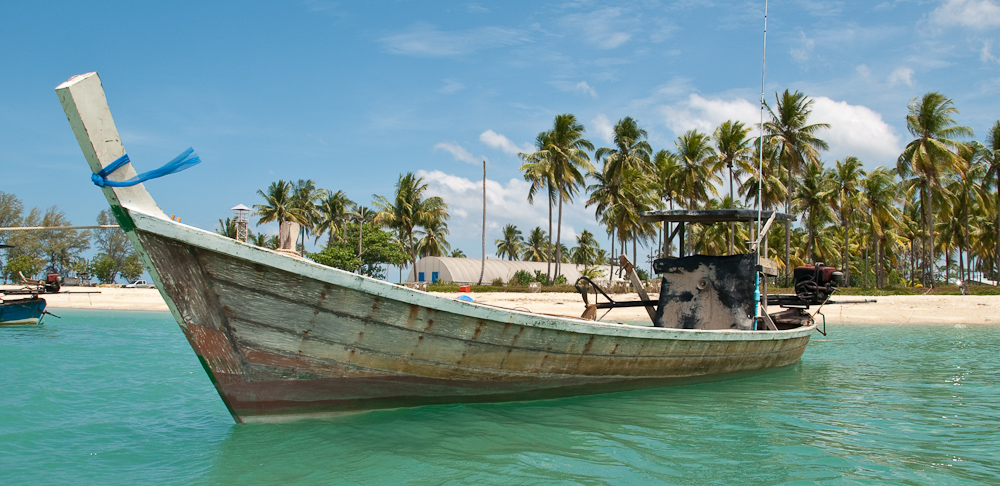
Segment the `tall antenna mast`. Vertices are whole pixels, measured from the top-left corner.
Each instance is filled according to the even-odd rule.
[[[762,74],[760,108],[759,138],[758,149],[758,190],[757,207],[758,211],[757,228],[757,241],[763,241],[765,235],[761,234],[763,230],[762,225],[762,198],[763,164],[763,154],[764,136],[763,124],[765,103],[764,92],[765,87],[766,55],[767,0],[765,0],[763,40],[762,59]],[[755,271],[754,312],[754,324],[753,328],[757,330],[757,324],[761,315],[761,273],[759,269],[761,264],[760,247],[756,248],[757,256],[757,271]]]
[[[765,0],[763,40],[762,57],[762,78],[761,87],[760,110],[759,139],[758,176],[758,196],[757,200],[758,212],[758,219],[757,224],[758,233],[761,229],[762,211],[762,191],[763,169],[763,146],[764,142],[763,135],[764,135],[763,126],[765,103],[764,93],[765,87],[766,59],[766,43],[767,21],[767,0]]]

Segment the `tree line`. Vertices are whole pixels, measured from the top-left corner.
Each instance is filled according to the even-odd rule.
[[[134,280],[143,273],[143,266],[124,232],[116,227],[87,230],[0,231],[0,245],[7,245],[5,258],[0,261],[0,273],[5,281],[19,282],[21,274],[29,278],[50,273],[91,277],[102,283],[113,283],[120,277],[126,280]],[[63,212],[55,206],[42,210],[36,207],[26,212],[22,201],[15,195],[0,191],[0,228],[15,227],[47,227],[72,226]],[[109,209],[99,213],[96,219],[96,225],[112,225],[116,223]],[[98,250],[90,260],[84,257],[85,252],[92,248]]]
[[[664,236],[667,228],[639,220],[642,211],[668,208],[707,209],[754,207],[800,215],[800,224],[772,227],[768,239],[784,242],[784,252],[774,255],[787,280],[789,267],[820,261],[843,268],[850,284],[867,286],[930,285],[953,276],[967,280],[974,271],[996,279],[1000,243],[997,207],[1000,203],[1000,120],[992,126],[984,142],[962,140],[974,137],[973,130],[956,122],[957,109],[952,100],[934,91],[910,101],[906,127],[913,137],[890,169],[882,165],[867,173],[860,159],[850,156],[827,164],[820,155],[829,145],[817,136],[828,124],[810,122],[812,100],[801,92],[785,90],[764,107],[768,116],[758,137],[750,137],[751,127],[735,120],[722,123],[710,134],[691,129],[676,139],[673,150],[652,150],[645,131],[632,117],[624,117],[614,126],[612,147],[597,148],[585,137],[585,127],[571,114],[556,115],[552,128],[537,134],[534,152],[521,153],[523,176],[531,185],[528,201],[543,193],[549,209],[549,233],[545,254],[558,276],[563,250],[560,232],[563,204],[581,195],[611,239],[623,252],[631,241],[634,260],[638,244],[654,246],[657,256],[673,255],[676,250]],[[733,224],[699,225],[689,230],[684,253],[720,254],[747,250],[750,226]],[[558,228],[552,241],[553,210]]]
[[[784,243],[784,250],[770,255],[783,268],[786,281],[790,267],[819,261],[844,269],[849,285],[878,286],[930,285],[954,277],[968,279],[974,271],[996,280],[1000,243],[997,207],[1000,203],[1000,120],[992,126],[983,143],[972,140],[973,130],[956,122],[954,101],[934,91],[909,102],[906,128],[913,138],[889,168],[881,164],[869,172],[854,155],[826,162],[821,155],[829,146],[818,134],[830,125],[811,122],[812,101],[802,92],[785,90],[764,106],[768,118],[760,128],[731,120],[720,124],[711,134],[691,129],[677,138],[672,149],[653,150],[646,132],[635,119],[626,116],[614,125],[612,147],[597,147],[585,138],[586,128],[571,114],[557,114],[551,129],[538,133],[533,151],[519,154],[523,176],[530,184],[528,201],[543,197],[548,209],[549,231],[537,226],[526,237],[510,223],[495,242],[497,257],[549,262],[545,281],[553,282],[565,263],[614,265],[615,245],[624,254],[630,242],[635,262],[639,245],[653,247],[656,258],[679,253],[663,225],[640,221],[641,212],[659,209],[714,209],[754,207],[800,215],[799,223],[773,226],[768,240]],[[409,265],[420,257],[449,255],[448,205],[439,197],[425,197],[426,183],[411,173],[400,175],[392,199],[376,195],[368,207],[353,202],[341,191],[319,190],[311,180],[273,182],[266,191],[257,191],[265,202],[254,206],[259,223],[293,221],[301,225],[304,237],[327,238],[324,250],[310,256],[324,264],[384,277],[381,264]],[[695,225],[686,233],[684,253],[719,254],[748,251],[750,224]],[[562,243],[562,207],[580,196],[612,241],[610,253],[600,248],[591,232],[582,231],[572,250]],[[276,246],[276,238],[256,237],[261,246]],[[230,234],[229,222],[220,221],[220,233]],[[377,238],[368,244],[365,233]],[[763,135],[750,136],[756,127]],[[457,249],[451,256],[465,256]]]

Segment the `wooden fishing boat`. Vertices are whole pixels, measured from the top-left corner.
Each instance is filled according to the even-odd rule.
[[[141,183],[130,187],[101,187],[113,212],[134,245],[166,303],[235,420],[244,422],[442,403],[536,399],[655,386],[727,376],[794,364],[799,360],[815,327],[812,323],[784,330],[756,330],[753,302],[741,293],[738,312],[730,309],[717,315],[726,322],[694,322],[674,328],[599,322],[579,318],[539,315],[445,298],[328,267],[175,222],[161,211]],[[87,161],[95,174],[125,155],[97,73],[73,77],[55,89]],[[690,312],[714,312],[722,300],[738,298],[707,282],[718,268],[695,265],[704,274],[690,281],[694,292],[714,293],[715,297],[702,299],[703,306],[687,306]],[[755,272],[749,256],[733,260],[740,273],[728,278],[744,290]],[[120,182],[137,175],[130,163],[106,177]],[[670,307],[661,302],[639,304],[659,309],[661,326],[674,320],[661,314]],[[670,273],[685,266],[667,263],[663,271]]]
[[[36,294],[27,297],[10,299],[0,295],[0,326],[13,325],[31,325],[38,324],[40,320],[45,313],[46,301]]]

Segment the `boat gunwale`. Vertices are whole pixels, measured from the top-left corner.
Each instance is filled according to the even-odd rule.
[[[810,334],[817,324],[786,330],[718,330],[663,328],[586,320],[579,318],[540,314],[454,299],[436,295],[282,254],[270,249],[262,248],[205,230],[126,207],[136,229],[227,256],[266,266],[366,294],[462,316],[494,322],[577,333],[636,338],[702,341],[760,341],[792,339]],[[156,282],[159,290],[165,299],[171,300],[162,282]],[[155,272],[150,272],[155,281],[159,279]]]

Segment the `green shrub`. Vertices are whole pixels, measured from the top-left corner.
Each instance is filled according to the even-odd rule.
[[[507,285],[513,285],[526,286],[534,280],[531,274],[524,270],[517,270],[511,278]]]
[[[432,283],[426,284],[427,291],[438,292],[459,292],[459,286],[458,284],[442,280]]]

